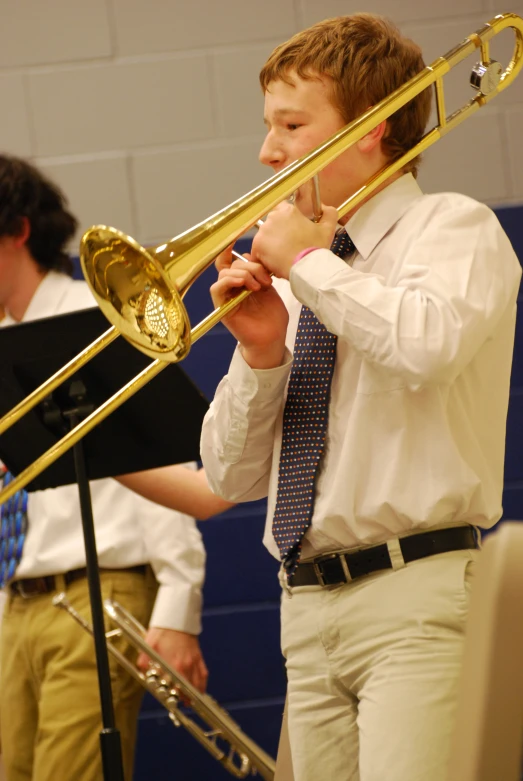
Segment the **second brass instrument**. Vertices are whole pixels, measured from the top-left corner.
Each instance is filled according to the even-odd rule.
[[[104,612],[118,628],[106,634],[108,650],[127,671],[168,710],[170,718],[175,726],[184,726],[223,767],[236,778],[242,779],[257,773],[266,781],[273,781],[276,761],[246,735],[224,709],[209,694],[202,694],[188,681],[165,662],[145,641],[145,628],[126,610],[113,600],[104,600]],[[144,652],[152,660],[148,670],[144,674],[110,642],[110,638],[123,635],[138,652]],[[62,592],[53,598],[53,604],[69,613],[83,629],[92,634],[92,627],[72,606]],[[198,718],[199,723],[185,711],[189,707]]]

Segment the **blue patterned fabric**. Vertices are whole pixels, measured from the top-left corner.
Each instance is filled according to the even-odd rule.
[[[279,467],[277,497],[272,529],[287,575],[292,575],[298,563],[301,551],[301,541],[311,522],[314,500],[314,487],[316,475],[324,447],[327,430],[330,390],[335,361],[337,337],[328,331],[311,310],[303,305],[300,316],[294,348],[294,359],[289,381],[287,398],[284,411],[282,442]],[[354,244],[344,230],[331,244],[331,251],[344,258],[354,250]]]
[[[0,589],[12,580],[21,558],[27,530],[27,515],[28,495],[25,490],[21,490],[2,505],[0,517],[1,521],[0,536]],[[4,488],[13,478],[9,472],[5,472],[3,476],[3,484]]]

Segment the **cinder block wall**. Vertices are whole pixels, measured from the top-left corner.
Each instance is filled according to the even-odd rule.
[[[501,10],[523,13],[522,3],[499,5],[499,0],[394,0],[377,0],[363,6],[351,0],[221,0],[192,0],[13,0],[0,0],[0,103],[3,107],[0,129],[0,149],[31,157],[63,185],[84,228],[99,222],[114,225],[144,242],[158,242],[194,224],[268,177],[256,158],[263,132],[261,96],[257,80],[258,70],[273,47],[296,31],[322,18],[365,9],[391,16],[405,32],[422,44],[427,63],[444,53]],[[523,202],[523,146],[520,139],[523,120],[523,76],[509,90],[429,152],[421,179],[426,190],[457,189],[494,205]],[[468,64],[447,78],[449,109],[472,93],[467,85]],[[505,63],[514,39],[506,32],[492,48]]]
[[[427,64],[446,52],[498,12],[512,10],[523,15],[523,4],[499,6],[490,0],[378,0],[362,6],[350,0],[204,0],[0,0],[0,150],[30,157],[63,186],[81,223],[79,233],[94,223],[112,224],[144,243],[159,243],[205,218],[269,176],[256,159],[263,132],[263,102],[257,80],[258,71],[272,48],[295,32],[323,18],[362,9],[388,15],[423,46]],[[208,554],[202,646],[211,673],[209,689],[253,739],[274,755],[277,744],[285,685],[279,642],[279,589],[276,577],[277,564],[260,545],[266,507],[260,502],[239,507],[201,526]],[[428,152],[419,178],[425,190],[459,190],[494,206],[523,258],[523,74],[513,86]],[[146,697],[140,721],[135,781],[171,779],[174,772],[178,781],[217,781],[231,777],[183,730],[173,730],[166,712]],[[519,318],[508,432],[505,506],[509,518],[523,518],[523,319]],[[234,344],[220,325],[194,347],[184,366],[209,398],[227,366]],[[448,110],[455,109],[473,94],[467,84],[471,60],[446,77]],[[213,270],[209,270],[187,295],[192,321],[199,320],[209,309],[207,290]],[[492,45],[492,54],[506,64],[512,50],[513,36],[508,32]],[[78,236],[70,250],[77,254]]]

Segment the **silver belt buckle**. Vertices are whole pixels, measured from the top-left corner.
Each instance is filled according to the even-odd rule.
[[[318,580],[320,586],[325,587],[326,585],[323,574],[320,569],[318,562],[315,558],[312,563],[313,563],[313,568],[316,576]]]
[[[18,581],[14,581],[11,587],[15,595],[17,595],[25,599],[31,599],[39,594],[32,594],[25,592],[23,585],[23,580]]]
[[[10,584],[8,584],[10,588],[14,594],[19,596],[26,600],[34,599],[36,597],[46,593],[45,591],[41,592],[40,591],[36,591],[32,593],[27,593],[24,588],[23,583],[24,579],[17,580],[19,581],[14,581]],[[39,576],[35,578],[29,578],[29,580],[44,579],[49,576]]]
[[[353,581],[349,570],[345,556],[343,553],[335,552],[329,555],[324,555],[313,560],[314,571],[322,588],[328,585],[340,585],[338,584],[328,584],[325,582],[324,575],[320,567],[320,563],[323,561],[339,558],[345,578],[345,581],[340,581],[340,583]]]

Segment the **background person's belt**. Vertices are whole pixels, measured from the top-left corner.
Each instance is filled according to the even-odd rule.
[[[380,570],[393,568],[387,544],[383,543],[361,550],[345,552],[336,552],[319,556],[313,560],[300,563],[288,581],[288,585],[292,587],[296,586],[315,585],[327,586],[345,583]],[[398,539],[405,563],[437,554],[455,550],[474,549],[479,547],[478,532],[474,527],[467,525],[423,532]]]
[[[39,577],[16,580],[10,583],[9,587],[11,594],[27,598],[43,594],[51,593],[57,589],[57,576],[53,575],[48,575]],[[61,575],[66,586],[73,582],[86,577],[87,573],[86,566],[66,572]],[[147,565],[143,564],[119,569],[117,568],[100,568],[100,573],[109,572],[128,572],[146,575]]]

